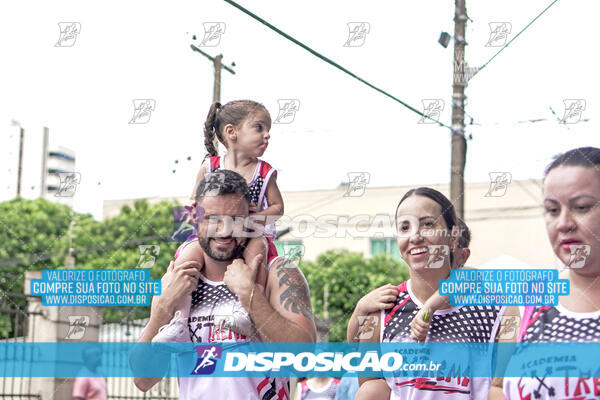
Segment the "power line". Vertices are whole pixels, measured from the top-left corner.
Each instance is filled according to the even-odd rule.
[[[358,76],[329,58],[323,55],[289,35],[279,29],[260,17],[233,1],[231,0],[223,0],[225,1],[274,31],[295,44],[301,47],[315,56],[347,74],[375,90],[394,100],[415,113],[436,123],[441,126],[451,130],[450,126],[446,125],[439,121],[434,119],[411,106],[405,102],[382,89],[379,88]]]
[[[525,215],[521,216],[511,215],[506,215],[490,217],[468,218],[467,217],[467,221],[470,223],[474,222],[478,222],[490,220],[496,220],[503,219],[501,220],[513,219],[511,220],[518,219],[524,219],[541,218],[541,215]]]
[[[515,181],[527,195],[531,197],[534,201],[541,205],[541,199],[537,196],[531,192],[529,190],[522,182],[517,180],[518,181]]]
[[[549,123],[556,123],[556,118],[530,118],[532,119],[514,121],[500,122],[491,122],[473,123],[468,124],[470,125],[484,127],[509,127],[521,125],[526,124]],[[570,124],[562,124],[560,118],[558,123],[562,126],[563,125],[567,125],[567,129],[570,129],[568,125],[574,125],[583,122],[588,122],[592,120],[590,118],[582,119],[576,123]]]
[[[542,15],[559,0],[555,0],[550,4],[542,11],[532,20],[516,35],[509,41],[484,64],[479,68],[475,72],[471,77],[471,80],[475,76],[482,70],[507,47],[518,37],[530,26]]]

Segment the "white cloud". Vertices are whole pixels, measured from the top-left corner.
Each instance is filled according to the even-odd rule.
[[[191,34],[202,34],[202,22],[225,22],[227,28],[219,46],[205,49],[210,54],[224,53],[224,63],[236,62],[236,76],[223,72],[222,99],[252,98],[263,102],[275,116],[278,98],[298,98],[302,104],[293,124],[273,126],[271,146],[264,158],[282,170],[278,184],[285,191],[335,187],[352,171],[370,171],[372,185],[424,184],[449,180],[450,136],[447,129],[417,123],[419,116],[304,51],[226,3],[219,1],[152,3],[142,1],[89,3],[40,1],[3,3],[0,7],[0,31],[4,56],[0,71],[0,121],[5,121],[1,133],[10,132],[9,121],[17,118],[31,135],[41,135],[41,127],[49,125],[53,142],[74,149],[82,181],[75,200],[76,208],[100,214],[102,199],[188,194],[203,154],[202,126],[212,98],[213,72],[209,60],[190,50]],[[593,31],[598,8],[595,2],[558,2],[469,84],[467,111],[479,125],[471,126],[466,176],[468,180],[487,180],[488,171],[509,170],[515,179],[541,176],[541,166],[555,154],[578,145],[596,144],[598,84],[594,77],[598,69]],[[426,1],[414,2],[306,2],[261,1],[243,4],[260,16],[369,81],[418,108],[423,98],[445,99],[442,121],[449,124],[451,111],[452,47],[445,49],[436,43],[441,30],[453,33],[454,2]],[[483,64],[497,49],[484,46],[489,38],[489,22],[510,21],[513,36],[548,4],[548,0],[500,2],[470,2],[466,57],[472,67]],[[562,114],[564,98],[585,98],[588,104],[583,116],[592,119],[567,128],[552,121],[521,125],[515,122],[535,118],[551,118],[550,106]],[[133,114],[132,99],[155,98],[157,106],[148,124],[127,124]],[[57,49],[58,22],[79,21],[82,29],[73,47]],[[368,22],[371,28],[362,47],[342,47],[348,36],[347,22]],[[180,159],[176,174],[171,171]]]

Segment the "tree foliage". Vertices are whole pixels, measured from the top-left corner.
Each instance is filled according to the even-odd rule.
[[[387,283],[398,284],[409,278],[408,269],[404,263],[384,255],[378,255],[366,260],[360,253],[350,252],[346,250],[329,250],[319,256],[315,262],[302,262],[300,266],[306,277],[309,284],[314,315],[324,318],[324,310],[325,286],[327,286],[328,295],[327,300],[328,305],[327,310],[331,326],[329,334],[329,341],[346,341],[346,329],[348,321],[358,300],[370,291]]]
[[[23,293],[25,271],[64,268],[69,246],[69,227],[72,221],[72,245],[76,268],[113,269],[136,268],[141,257],[139,245],[160,245],[160,251],[151,270],[151,277],[157,279],[163,275],[179,243],[166,240],[173,230],[173,208],[179,204],[164,201],[150,206],[145,200],[136,201],[132,207],[123,206],[118,216],[99,222],[93,219],[91,215],[75,213],[67,206],[53,203],[41,198],[36,200],[16,199],[0,204],[0,294]],[[408,278],[407,268],[399,261],[380,255],[367,260],[358,253],[352,253],[345,250],[332,250],[321,254],[315,262],[302,262],[301,267],[308,280],[315,315],[323,317],[325,284],[328,284],[328,310],[332,325],[330,333],[330,341],[344,341],[347,321],[359,299],[369,291],[386,283],[398,283]],[[107,307],[103,309],[105,322],[125,322],[149,316],[149,308]],[[4,295],[0,303],[0,308],[25,309],[25,300]],[[0,317],[0,338],[17,334],[10,322],[3,321]]]
[[[151,277],[158,279],[163,275],[179,243],[167,241],[173,227],[173,209],[176,203],[162,202],[151,206],[144,200],[136,201],[133,207],[124,206],[119,215],[101,222],[94,220],[90,214],[75,213],[67,206],[51,202],[41,198],[35,200],[17,199],[0,203],[0,293],[4,294],[0,308],[24,309],[25,301],[9,293],[23,293],[25,270],[35,270],[64,268],[69,246],[69,228],[72,222],[72,253],[75,257],[75,268],[92,269],[115,269],[136,268],[140,259],[140,245],[160,245],[160,252],[151,270]],[[126,307],[108,308],[103,309],[105,322],[117,322],[148,316],[148,307],[130,308]],[[0,321],[0,334],[7,336],[10,323]]]

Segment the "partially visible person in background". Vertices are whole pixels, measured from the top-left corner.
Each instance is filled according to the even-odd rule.
[[[83,350],[82,358],[84,362],[84,366],[81,370],[78,377],[75,377],[72,394],[73,400],[107,400],[107,386],[106,377],[102,376],[98,368],[101,363],[102,355],[102,351],[100,345],[93,345]]]
[[[336,393],[340,380],[335,378],[327,377],[311,377],[298,382],[295,400],[334,400],[336,397]]]
[[[354,400],[359,387],[358,377],[346,373],[341,379],[336,391],[335,400]]]

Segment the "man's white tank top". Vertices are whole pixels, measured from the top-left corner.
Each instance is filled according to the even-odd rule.
[[[197,342],[221,344],[224,348],[235,343],[254,342],[260,341],[259,336],[248,314],[241,304],[236,295],[232,293],[224,283],[211,281],[201,275],[197,288],[192,294],[192,301],[188,324],[191,342]],[[251,377],[235,378],[225,377],[217,378],[204,376],[179,378],[180,400],[219,399],[238,399],[245,400],[256,399],[267,400],[271,399],[278,400],[289,399],[289,378]],[[224,362],[223,359],[216,362]]]

